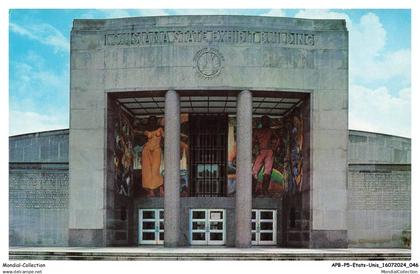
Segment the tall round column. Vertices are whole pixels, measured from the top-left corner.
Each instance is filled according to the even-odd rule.
[[[176,91],[172,90],[166,91],[165,100],[165,115],[164,138],[164,166],[165,170],[164,179],[164,244],[167,247],[174,247],[178,245],[180,230],[180,111],[179,96]]]
[[[245,90],[240,92],[237,99],[237,155],[236,162],[237,166],[236,173],[236,205],[235,210],[236,214],[236,238],[235,243],[236,247],[251,247],[251,225],[252,203],[252,131],[252,92]]]

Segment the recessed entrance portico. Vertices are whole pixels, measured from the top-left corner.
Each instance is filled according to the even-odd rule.
[[[283,178],[286,166],[276,169],[269,187],[273,193],[265,197],[252,192],[252,177],[253,159],[252,128],[258,125],[261,116],[266,115],[275,121],[274,127],[286,133],[286,121],[291,120],[292,114],[308,106],[309,93],[302,92],[298,93],[288,92],[246,91],[247,100],[245,105],[241,104],[241,91],[169,91],[164,98],[163,92],[129,93],[119,92],[109,93],[109,125],[108,132],[115,131],[115,118],[123,116],[128,128],[133,128],[133,136],[128,135],[127,140],[136,152],[138,140],[144,132],[138,129],[151,117],[161,117],[160,124],[165,134],[164,156],[162,160],[165,164],[160,168],[165,179],[164,192],[154,191],[152,196],[145,192],[140,183],[145,162],[141,153],[133,156],[133,175],[129,185],[116,183],[127,195],[124,204],[134,212],[152,207],[165,209],[165,246],[175,246],[193,244],[223,244],[241,246],[251,246],[251,209],[255,206],[271,207],[282,212],[282,196],[288,183]],[[209,210],[223,210],[223,240],[210,241],[211,235],[205,234],[207,230],[199,232],[205,237],[199,241],[197,231],[192,234],[193,222],[191,218],[191,210],[197,210],[210,206]],[[264,240],[265,234],[257,236],[263,240],[254,241],[253,244],[277,244],[277,238],[282,239],[284,231],[278,230],[286,220],[285,213],[283,218],[274,218],[271,241]],[[242,122],[238,122],[239,117],[247,117],[247,126],[241,130]],[[186,228],[189,241],[181,240]],[[225,208],[218,202],[217,197],[223,197]],[[241,156],[245,165],[242,169],[248,172],[241,173]],[[178,106],[179,110],[172,113],[171,107]],[[241,144],[247,134],[250,141]],[[194,199],[194,203],[188,206],[188,199]],[[179,132],[177,142],[173,132]],[[271,205],[267,200],[279,200]],[[239,186],[245,186],[247,190],[243,192]],[[112,144],[108,151],[117,149]],[[168,100],[168,94],[177,95]],[[180,209],[179,213],[174,214],[173,209]],[[178,171],[171,175],[169,169]],[[282,144],[282,151],[289,145]],[[142,230],[133,235],[142,235]],[[151,243],[139,240],[140,244]],[[126,222],[136,222],[135,218]],[[239,151],[246,152],[243,157]],[[236,202],[235,210],[231,209]],[[305,123],[310,120],[306,116]],[[179,222],[178,227],[173,222]],[[110,139],[109,144],[115,143]],[[280,240],[279,245],[285,244]],[[177,215],[177,219],[172,218]]]

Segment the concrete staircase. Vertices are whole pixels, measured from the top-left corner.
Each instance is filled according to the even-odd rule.
[[[411,250],[407,249],[296,249],[274,248],[251,248],[247,249],[227,248],[164,248],[160,247],[152,248],[135,247],[127,248],[74,248],[70,247],[66,248],[53,248],[42,247],[38,248],[9,248],[9,260],[113,260],[216,260],[286,260],[290,261],[297,260],[387,260],[398,261],[411,259]]]

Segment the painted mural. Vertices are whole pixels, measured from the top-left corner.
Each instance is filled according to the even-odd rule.
[[[253,142],[252,191],[254,197],[279,197],[287,192],[294,193],[302,189],[303,139],[303,120],[300,111],[297,110],[285,118],[272,118],[265,116],[253,119]],[[229,118],[228,145],[228,195],[233,196],[235,192],[236,178],[236,160],[235,119]]]
[[[301,111],[297,109],[285,118],[272,118],[268,116],[253,118],[253,144],[252,189],[254,197],[279,197],[287,192],[293,193],[301,191],[303,183],[303,121]],[[164,117],[151,116],[140,119],[132,119],[121,110],[119,116],[114,125],[114,151],[113,155],[114,173],[114,184],[116,192],[123,196],[158,197],[164,197],[164,162],[163,158],[164,148]],[[189,135],[188,114],[181,114],[180,168],[181,182],[180,190],[181,196],[189,196],[189,174],[188,170],[189,156]],[[227,194],[232,197],[235,193],[236,177],[236,119],[229,116],[228,127],[228,145]]]
[[[138,196],[153,197],[164,197],[164,186],[163,182],[164,174],[164,162],[163,158],[164,148],[164,117],[150,116],[142,119],[136,119],[133,124],[134,140],[133,155],[134,161],[133,165],[137,179],[136,186],[136,193]],[[188,161],[188,114],[181,114],[181,141],[180,145],[181,157],[180,165],[181,181],[181,195],[188,196],[188,169],[187,165]]]
[[[180,120],[181,125],[180,132],[181,130],[180,143],[180,177],[181,175],[180,182],[180,188],[181,196],[184,197],[189,196],[189,172],[188,168],[189,158],[189,121],[189,117],[187,113],[182,113]]]
[[[227,174],[227,195],[232,197],[235,193],[236,179],[236,157],[237,153],[236,140],[236,118],[232,117],[228,117],[228,148],[227,167],[228,165]]]
[[[135,126],[136,124],[135,131],[136,135],[140,135],[139,139],[141,140],[141,143],[136,144],[136,147],[141,146],[135,150],[138,151],[137,157],[138,164],[141,170],[141,186],[148,197],[163,196],[164,193],[163,178],[162,170],[163,172],[163,138],[164,134],[163,125],[163,119],[155,116],[150,116],[146,119],[140,120],[140,122],[136,121]]]
[[[123,196],[131,196],[133,187],[133,130],[130,124],[130,121],[126,114],[120,111],[117,120],[114,125],[114,151],[113,155],[114,173],[114,188],[117,193]]]

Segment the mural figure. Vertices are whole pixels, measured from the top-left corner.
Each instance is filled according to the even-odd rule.
[[[115,148],[113,156],[114,160],[113,159],[115,174],[115,187],[117,192],[121,195],[126,196],[130,196],[132,191],[133,171],[133,151],[132,136],[133,132],[129,124],[128,117],[127,119],[121,112],[119,116],[119,121],[115,123],[114,139],[115,141]]]
[[[229,120],[228,129],[228,146],[227,167],[228,167],[227,174],[227,192],[228,196],[232,196],[235,194],[236,190],[236,161],[237,149],[235,137],[236,136],[235,132],[235,128],[236,120],[230,116]]]
[[[135,180],[139,182],[139,186],[136,190],[136,195],[150,197],[162,197],[164,194],[164,177],[165,173],[163,156],[164,146],[164,117],[149,116],[151,117],[133,120],[134,134],[134,141],[132,145]],[[188,175],[188,162],[189,158],[188,133],[188,113],[181,113],[180,159],[180,188],[181,196],[189,196]]]
[[[303,133],[303,125],[302,118],[299,115],[293,116],[291,132],[291,140],[290,157],[291,169],[292,177],[291,175],[292,182],[292,186],[293,190],[301,191],[302,185],[302,163]]]
[[[274,130],[270,128],[271,122],[270,118],[265,115],[261,117],[261,128],[253,129],[253,146],[258,145],[258,152],[252,167],[253,183],[253,192],[256,196],[261,193],[264,196],[268,196],[269,192],[268,191],[270,185],[272,169],[273,169],[274,153],[277,152],[280,142],[280,138]],[[263,171],[263,179],[261,183],[258,179],[258,174],[263,166],[264,170]]]
[[[264,197],[280,197],[287,192],[291,193],[300,192],[303,187],[303,147],[304,133],[303,126],[304,122],[302,116],[301,108],[297,108],[286,117],[273,119],[267,116],[262,116],[259,120],[253,119],[254,126],[253,135],[253,149],[252,186],[253,196]],[[228,139],[228,170],[227,191],[229,196],[234,196],[236,187],[236,146],[235,133],[236,121],[232,116],[229,120]]]
[[[185,197],[189,196],[188,163],[189,163],[189,127],[188,120],[189,122],[189,117],[188,113],[181,113],[180,120],[181,125],[180,144],[180,187],[181,197]]]
[[[148,120],[147,130],[143,132],[147,139],[146,143],[144,144],[141,156],[142,178],[142,186],[147,192],[148,197],[155,197],[155,190],[159,188],[160,196],[163,196],[164,192],[163,183],[163,178],[160,173],[161,161],[161,156],[162,152],[161,145],[163,139],[164,133],[163,128],[159,125],[156,116],[150,116]]]

